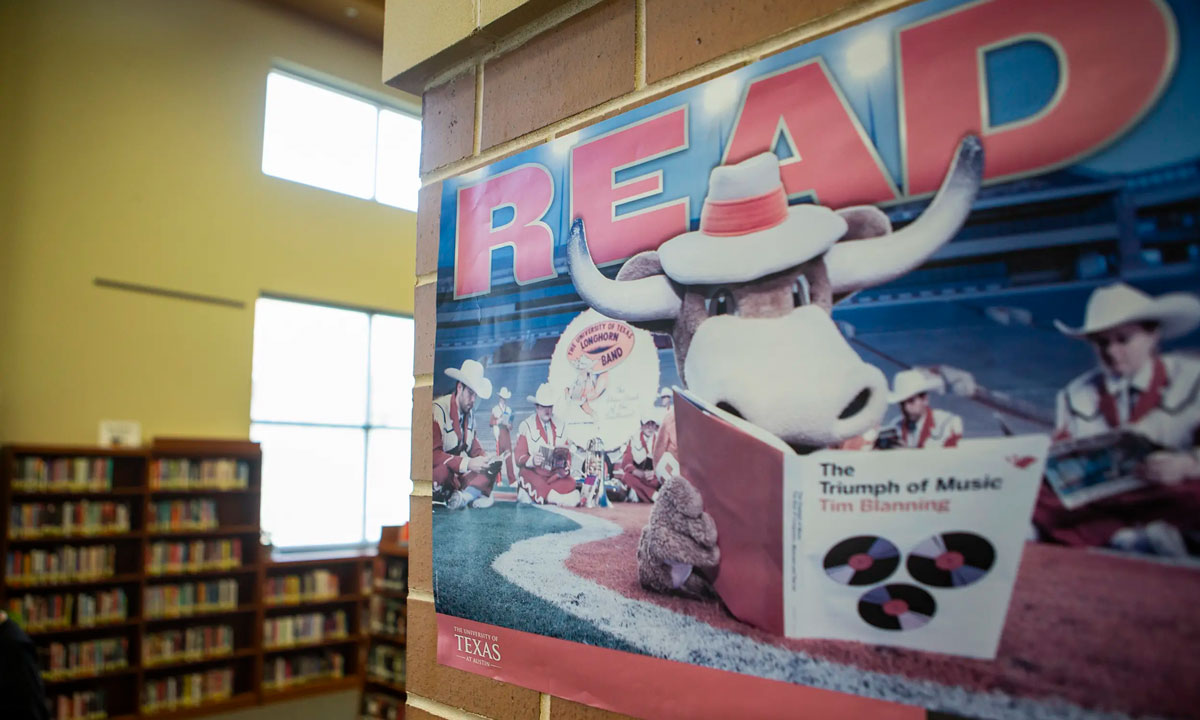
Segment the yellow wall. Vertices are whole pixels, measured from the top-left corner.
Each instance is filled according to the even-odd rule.
[[[265,291],[411,314],[414,270],[415,214],[265,176],[260,171],[265,80],[276,58],[296,63],[415,104],[380,84],[380,48],[252,0],[0,0],[0,442],[95,442],[100,418],[140,420],[144,438],[160,435],[245,437],[248,431],[254,300]],[[95,276],[238,299],[247,305],[241,310],[95,287]]]

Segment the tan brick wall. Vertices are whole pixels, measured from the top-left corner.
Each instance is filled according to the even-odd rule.
[[[719,74],[911,1],[895,0],[571,0],[458,65],[444,69],[425,91],[421,172],[423,182],[418,213],[414,427],[408,659],[409,718],[597,720],[622,716],[437,665],[430,548],[431,433],[419,431],[431,416],[436,266],[441,180],[487,164]]]
[[[488,148],[632,91],[635,84],[635,0],[606,0],[600,4],[569,19],[553,30],[534,38],[520,47],[486,62],[482,70],[487,82],[483,83],[481,125],[481,148]]]

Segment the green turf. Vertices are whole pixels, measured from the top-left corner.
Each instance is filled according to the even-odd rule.
[[[438,612],[498,626],[619,650],[634,651],[632,647],[613,636],[510,583],[491,567],[493,561],[516,541],[544,534],[578,529],[579,525],[568,518],[533,507],[503,502],[488,509],[451,512],[440,506],[434,508],[432,531],[435,598]]]

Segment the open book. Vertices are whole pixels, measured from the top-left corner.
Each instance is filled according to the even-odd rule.
[[[1144,436],[1123,430],[1056,443],[1051,447],[1046,469],[1046,480],[1066,509],[1076,509],[1092,502],[1143,486],[1144,482],[1135,475],[1136,467],[1150,454],[1163,448]]]
[[[772,435],[677,388],[675,410],[681,474],[697,488],[717,526],[722,561],[710,579],[731,614],[756,627],[789,637],[842,639],[984,658],[995,657],[1050,441],[1043,435],[971,440],[951,449],[896,450],[888,452],[822,450],[801,457]]]

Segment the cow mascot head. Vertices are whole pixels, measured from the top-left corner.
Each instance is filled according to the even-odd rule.
[[[695,396],[772,434],[800,453],[834,445],[877,427],[887,407],[885,377],[853,351],[831,318],[833,304],[859,290],[885,283],[917,267],[954,236],[968,216],[981,181],[984,154],[978,137],[968,135],[960,142],[938,193],[920,217],[894,233],[887,215],[872,205],[835,210],[815,204],[788,205],[776,155],[767,152],[712,171],[698,230],[669,239],[656,250],[630,257],[613,281],[599,272],[590,256],[581,219],[574,222],[567,248],[570,275],[581,298],[597,311],[672,337],[679,377]],[[656,590],[700,591],[702,583],[690,572],[693,565],[715,565],[719,559],[714,529],[694,490],[674,478],[665,485],[638,552],[642,583]]]

